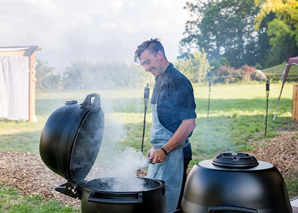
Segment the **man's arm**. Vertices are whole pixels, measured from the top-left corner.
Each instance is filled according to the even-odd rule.
[[[169,153],[173,150],[185,140],[193,130],[194,129],[196,125],[194,117],[190,119],[182,120],[182,122],[170,140],[163,146],[167,153]],[[155,150],[150,157],[151,160],[153,158],[152,164],[159,163],[161,163],[164,159],[166,155],[164,151],[160,149],[156,150]]]

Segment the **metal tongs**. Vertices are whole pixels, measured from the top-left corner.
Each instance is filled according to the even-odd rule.
[[[149,165],[153,160],[154,159],[148,159],[145,164],[144,164],[133,172],[132,174],[134,174],[138,172],[139,171],[140,171]]]

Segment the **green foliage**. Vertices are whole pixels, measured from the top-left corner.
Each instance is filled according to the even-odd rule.
[[[104,62],[100,63],[92,64],[86,61],[78,60],[70,63],[71,65],[65,68],[65,71],[61,74],[54,74],[54,68],[50,68],[47,64],[40,61],[38,61],[38,65],[36,67],[36,76],[37,78],[36,87],[38,91],[46,91],[78,90],[99,89],[126,88],[138,87],[142,85],[146,82],[150,82],[151,76],[143,70],[141,66],[132,64],[128,65],[125,63],[121,63],[117,62],[109,63]]]
[[[271,12],[275,14],[275,18],[268,23],[268,30],[267,34],[271,37],[270,41],[273,46],[275,46],[282,43],[285,38],[289,35],[290,37],[294,37],[296,40],[296,45],[298,45],[298,38],[297,34],[298,30],[298,2],[294,0],[285,1],[281,0],[266,0],[265,2],[261,0],[255,0],[255,3],[257,6],[262,5],[261,9],[254,21],[256,24],[256,29],[260,29],[259,28],[264,18]]]
[[[124,88],[128,88],[139,87],[140,85],[144,85],[145,81],[149,79],[148,75],[144,71],[140,66],[134,65],[128,65],[124,63],[101,63],[91,64],[85,61],[76,61],[71,63],[71,66],[67,68],[63,76],[63,81],[64,89],[68,90],[79,89],[101,89]]]
[[[210,61],[210,65],[213,67],[212,71],[215,70],[216,70],[222,65],[218,60],[214,60],[214,59]]]
[[[182,73],[192,82],[193,82],[196,76],[197,76],[195,72],[194,74],[194,70],[192,62],[189,58],[185,60],[181,59],[177,60],[179,61],[173,63],[176,68]]]
[[[223,65],[231,66],[230,63],[227,58],[223,57],[222,56],[219,60],[219,62],[222,66]]]
[[[244,65],[238,69],[236,69],[227,65],[222,65],[224,66],[220,66],[217,70],[214,71],[216,78],[213,77],[214,84],[215,83],[237,83],[237,82],[250,80],[256,69],[255,67],[247,66],[249,65]]]
[[[36,90],[41,90],[39,91],[48,90],[58,90],[58,92],[61,88],[60,75],[58,74],[54,74],[54,68],[48,66],[46,62],[43,62],[39,60],[37,60],[36,71],[36,80],[37,78],[36,85]]]
[[[260,53],[264,40],[261,44],[258,39],[259,35],[265,32],[256,32],[254,29],[253,19],[257,15],[259,8],[254,6],[254,0],[248,0],[233,1],[227,0],[211,0],[203,1],[197,0],[195,1],[187,2],[185,7],[190,14],[190,20],[186,23],[185,32],[186,37],[180,41],[182,53],[189,53],[191,48],[204,48],[209,59],[215,59],[217,60],[222,57],[226,57],[232,66],[237,68],[245,64],[251,65],[255,65],[260,58],[261,61]]]
[[[185,75],[192,82],[202,82],[205,78],[207,74],[212,68],[209,63],[208,59],[206,58],[207,54],[205,52],[203,48],[202,51],[198,50],[196,51],[192,54],[185,60],[180,59],[177,63],[174,63],[177,69]]]
[[[185,37],[180,42],[180,47],[181,57],[186,58],[190,53],[192,48],[204,48],[207,54],[209,60],[217,60],[221,57],[226,57],[230,63],[230,66],[238,68],[246,64],[250,66],[257,66],[258,69],[271,67],[281,63],[290,58],[298,55],[298,4],[296,0],[285,1],[281,0],[268,0],[264,1],[260,0],[242,0],[238,1],[222,0],[209,0],[205,1],[195,0],[186,3],[185,9],[189,12],[190,17],[185,26]]]
[[[91,64],[86,61],[83,61],[79,60],[77,61],[71,62],[71,66],[67,67],[65,72],[63,74],[63,79],[64,89],[88,89],[89,85],[91,88],[94,77],[93,79],[92,73],[90,68]],[[84,87],[88,86],[87,87],[87,88]]]
[[[297,56],[298,52],[298,38],[297,34],[298,30],[298,2],[295,0],[286,1],[280,0],[269,0],[263,1],[259,0],[255,0],[255,5],[261,7],[260,11],[254,20],[255,25],[255,29],[261,31],[265,31],[268,36],[270,40],[271,47],[267,50],[268,56],[264,59],[262,63],[265,68],[277,65],[288,59],[290,57]]]
[[[228,58],[222,57],[218,60],[214,60],[214,59],[210,61],[210,65],[214,68],[211,69],[211,71],[217,70],[220,66],[231,66],[228,60],[226,59]]]

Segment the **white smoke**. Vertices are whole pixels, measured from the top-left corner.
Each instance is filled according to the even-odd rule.
[[[144,157],[142,152],[137,151],[133,148],[129,147],[120,147],[119,144],[120,139],[126,138],[126,133],[123,124],[115,119],[111,117],[113,102],[106,99],[102,99],[102,107],[104,111],[105,115],[105,124],[104,135],[96,162],[91,171],[88,175],[86,179],[88,180],[96,178],[109,177],[131,177],[136,176],[135,171],[140,167],[146,163],[146,157]]]

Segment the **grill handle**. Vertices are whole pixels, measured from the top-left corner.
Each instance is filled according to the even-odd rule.
[[[70,182],[66,182],[66,183],[61,184],[55,188],[55,190],[61,193],[66,195],[77,199],[81,199],[81,188]]]
[[[87,95],[85,99],[81,105],[81,108],[85,109],[89,109],[93,106],[96,109],[101,109],[100,96],[100,95],[96,93],[92,93],[88,95]],[[93,105],[92,102],[92,98],[94,98],[93,101]]]
[[[136,204],[143,203],[143,197],[142,193],[120,193],[122,194],[117,193],[117,195],[112,193],[104,193],[96,191],[93,191],[88,198],[88,202],[100,203],[113,204]]]
[[[225,212],[231,212],[248,213],[258,213],[258,211],[254,209],[245,208],[243,207],[227,206],[210,206],[208,210],[208,213]]]

